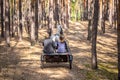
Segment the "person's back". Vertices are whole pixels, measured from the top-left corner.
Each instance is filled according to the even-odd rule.
[[[51,40],[53,39],[45,39],[43,43],[44,49],[43,48],[44,53],[50,54],[55,52],[55,43]]]
[[[63,53],[67,52],[67,49],[66,42],[58,42],[57,45],[58,45],[57,52],[59,53]]]
[[[66,41],[65,43],[64,36],[62,35],[60,36],[60,40],[61,41],[57,42],[57,52],[60,53],[64,53],[68,51]]]

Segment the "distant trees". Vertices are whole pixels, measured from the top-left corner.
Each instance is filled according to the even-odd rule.
[[[28,0],[0,0],[0,11],[1,27],[1,31],[0,33],[1,37],[5,37],[6,41],[6,43],[10,45],[10,38],[13,37],[17,37],[20,42],[22,40],[22,36],[23,30],[24,29],[26,30],[29,36],[31,41],[31,45],[35,45],[33,44],[37,42],[35,41],[38,41],[38,31],[39,27],[42,28],[42,26],[46,26],[46,21],[48,24],[48,31],[49,35],[52,35],[52,31],[55,25],[56,27],[58,23],[59,24],[60,24],[64,27],[69,27],[69,17],[70,11],[69,4],[68,0]],[[55,17],[56,19],[53,18]]]
[[[97,32],[98,20],[99,22],[99,26],[101,27],[102,33],[105,33],[105,21],[106,21],[108,20],[112,29],[113,28],[115,29],[116,27],[116,23],[118,23],[117,27],[118,26],[117,31],[118,31],[118,35],[119,37],[119,33],[120,35],[119,30],[120,32],[119,28],[120,25],[119,24],[120,21],[119,20],[120,17],[118,17],[118,22],[116,22],[116,17],[117,19],[116,13],[120,14],[120,13],[116,12],[118,9],[117,5],[118,3],[117,1],[119,0],[89,0],[88,3],[89,4],[88,7],[88,33],[87,40],[89,40],[92,44],[92,67],[93,69],[97,69],[97,55],[96,48],[97,36]],[[118,39],[118,44],[119,46],[120,41],[118,36]],[[119,55],[119,49],[120,51],[119,47],[118,45],[118,54]],[[119,65],[117,66],[120,66],[120,62],[119,64],[120,61],[118,61]],[[118,56],[118,59],[120,59],[120,57]],[[119,69],[120,72],[120,67],[118,67]],[[100,6],[100,10],[99,8]],[[98,19],[99,17],[99,21]]]

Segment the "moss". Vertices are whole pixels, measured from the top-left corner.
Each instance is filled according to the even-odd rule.
[[[110,68],[110,64],[100,64],[98,65],[99,69],[95,70],[90,70],[86,71],[86,80],[119,80],[117,79],[117,75],[118,73],[117,68]],[[89,64],[85,64],[86,69],[87,68],[90,68],[90,65]],[[108,66],[109,66],[109,67],[108,68]]]
[[[115,69],[110,68],[112,69],[108,68],[108,66],[106,66],[103,64],[99,64],[99,74],[103,75],[103,73],[105,77],[110,80],[118,80],[117,77],[117,67],[116,69],[114,68]]]

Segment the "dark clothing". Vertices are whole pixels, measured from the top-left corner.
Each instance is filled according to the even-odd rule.
[[[44,49],[43,48],[44,53],[50,54],[55,52],[55,48],[56,48],[54,40],[53,42],[52,39],[45,39],[43,43]]]

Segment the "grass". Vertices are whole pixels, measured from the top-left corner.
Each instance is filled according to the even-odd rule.
[[[117,72],[118,74],[117,68],[112,68],[114,69],[107,68],[109,67],[104,64],[99,64],[98,67],[100,67],[96,70],[93,70],[91,69],[86,72],[86,80],[118,80],[117,77]],[[87,64],[85,65],[87,68],[91,66]]]

